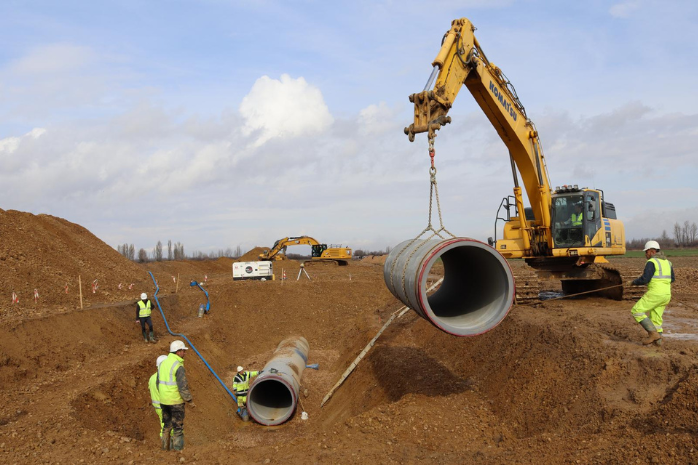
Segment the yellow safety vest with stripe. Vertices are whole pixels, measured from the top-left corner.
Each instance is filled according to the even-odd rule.
[[[671,294],[671,278],[672,264],[667,260],[654,257],[648,260],[654,263],[655,271],[648,285],[648,292],[661,295]]]
[[[167,358],[160,365],[158,369],[158,389],[160,396],[160,403],[163,405],[176,405],[185,403],[179,392],[176,380],[176,371],[183,366],[183,359],[175,354],[171,352]]]
[[[151,315],[151,303],[148,299],[145,303],[141,300],[138,301],[139,311],[139,317],[145,318]]]
[[[255,377],[260,373],[257,371],[246,371],[237,374],[234,378],[233,388],[237,396],[246,396],[248,392],[251,378]]]
[[[574,212],[571,216],[571,222],[572,226],[580,226],[582,225],[583,217],[583,213],[576,215]]]
[[[155,409],[161,409],[160,403],[161,405],[160,398],[160,394],[157,387],[157,372],[151,376],[149,380],[148,385],[150,391],[152,404]]]

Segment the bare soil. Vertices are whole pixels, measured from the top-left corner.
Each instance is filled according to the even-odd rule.
[[[698,258],[672,258],[677,276],[673,298],[665,315],[664,347],[642,347],[643,332],[629,314],[633,302],[594,298],[565,299],[514,308],[496,329],[476,338],[456,338],[442,333],[411,312],[394,321],[350,377],[322,409],[319,404],[350,363],[401,304],[384,287],[381,264],[357,259],[347,267],[313,266],[298,281],[299,263],[291,260],[275,264],[276,281],[232,281],[231,260],[166,262],[142,265],[131,263],[84,229],[59,218],[0,210],[0,295],[0,384],[5,401],[0,406],[0,463],[418,463],[698,463],[698,327]],[[167,334],[160,312],[154,314],[158,343],[144,344],[134,320],[134,303],[141,291],[155,294],[151,271],[159,285],[158,298],[172,331],[185,334],[224,382],[230,387],[235,366],[261,368],[281,340],[290,335],[304,336],[310,343],[309,363],[319,363],[320,370],[305,369],[299,410],[310,414],[306,421],[297,414],[283,426],[267,427],[239,421],[231,397],[191,349],[186,356],[186,368],[196,407],[186,409],[184,452],[159,451],[158,420],[150,404],[147,381],[155,369],[155,361],[176,337]],[[200,281],[210,294],[211,312],[199,319],[196,311],[206,296],[189,281]],[[622,258],[611,262],[627,271],[641,270],[645,260]],[[73,284],[65,295],[64,281],[75,282],[80,274],[85,295],[82,310]],[[18,304],[9,303],[12,290],[21,296]],[[97,292],[83,286],[98,278]],[[34,287],[41,292],[37,303],[31,298]],[[133,281],[131,290],[116,287]],[[278,280],[283,267],[289,279]]]

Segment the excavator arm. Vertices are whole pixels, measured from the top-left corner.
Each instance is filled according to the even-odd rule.
[[[274,260],[277,255],[289,246],[298,245],[306,245],[317,246],[321,245],[318,241],[311,237],[307,236],[301,236],[297,237],[287,237],[276,241],[273,247],[259,255],[259,260]]]
[[[440,51],[432,64],[434,68],[425,90],[410,96],[410,101],[414,103],[414,122],[404,130],[412,142],[416,134],[426,132],[431,140],[442,126],[451,122],[451,118],[447,115],[463,85],[467,87],[509,150],[514,180],[514,195],[523,236],[524,255],[547,255],[553,244],[550,232],[551,190],[544,157],[538,135],[533,123],[529,120],[512,84],[507,80],[502,71],[488,60],[474,35],[475,28],[468,19],[463,18],[453,21],[450,29],[444,37]],[[518,182],[517,168],[536,220],[526,221],[521,188]],[[434,89],[429,89],[435,78]]]

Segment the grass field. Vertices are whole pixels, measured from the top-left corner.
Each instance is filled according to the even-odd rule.
[[[666,249],[662,250],[667,257],[698,256],[698,249]],[[632,250],[630,251],[626,251],[626,254],[621,257],[638,258],[644,258],[645,254],[643,250]]]

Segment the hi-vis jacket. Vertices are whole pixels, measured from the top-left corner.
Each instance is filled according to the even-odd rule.
[[[233,388],[235,392],[236,396],[246,396],[249,390],[250,380],[258,375],[260,371],[243,371],[235,375],[233,383]]]
[[[185,370],[183,364],[183,359],[174,353],[170,353],[167,358],[160,365],[157,372],[157,389],[160,395],[160,401],[161,405],[176,405],[191,401],[192,397],[188,387]]]
[[[160,394],[157,388],[157,372],[150,377],[148,384],[151,396],[151,400],[152,404],[155,409],[160,409]]]
[[[137,303],[137,318],[143,317],[147,317],[151,315],[151,309],[152,305],[150,300],[145,301],[139,300]]]
[[[647,261],[642,276],[633,281],[634,286],[648,284],[648,293],[660,295],[671,294],[671,283],[675,282],[675,277],[673,267],[670,261],[655,256]]]

